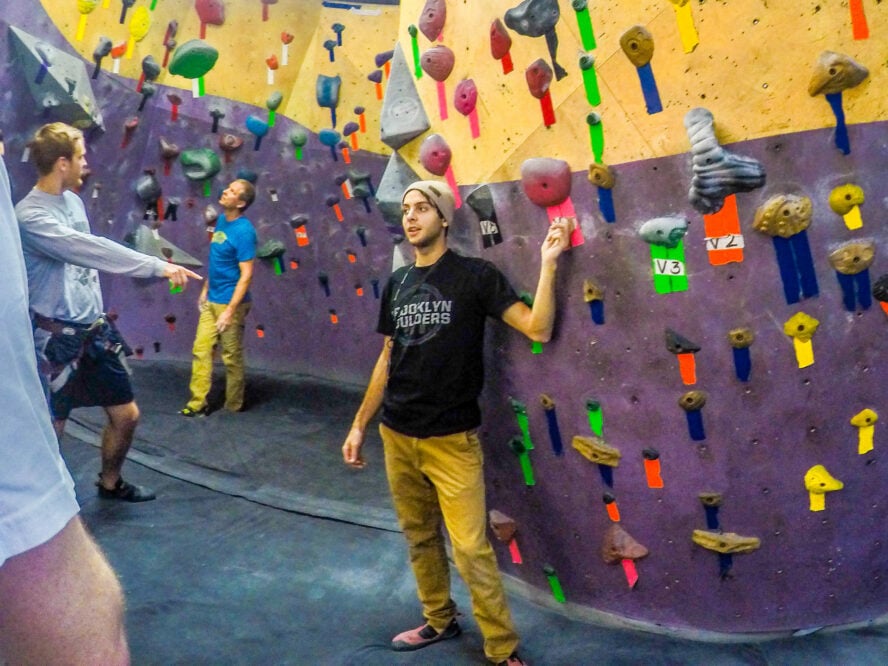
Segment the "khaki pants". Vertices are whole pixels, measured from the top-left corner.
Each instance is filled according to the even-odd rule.
[[[387,475],[400,525],[408,542],[409,556],[417,583],[418,595],[427,622],[438,631],[442,631],[456,614],[456,607],[450,595],[450,574],[442,529],[446,525],[452,545],[455,565],[470,591],[473,613],[484,638],[484,652],[492,662],[506,660],[517,647],[518,637],[513,627],[494,553],[486,534],[486,511],[482,453],[479,439],[474,431],[439,437],[417,438],[405,436],[381,424]]]
[[[237,307],[230,326],[220,334],[216,329],[216,320],[227,307],[226,304],[209,303],[201,312],[193,347],[192,371],[190,385],[191,398],[186,406],[193,410],[200,410],[206,406],[206,398],[211,388],[213,365],[213,348],[218,339],[221,345],[221,356],[226,369],[225,409],[239,411],[243,406],[245,381],[244,376],[244,360],[243,349],[244,321],[251,308],[251,302],[242,303]]]

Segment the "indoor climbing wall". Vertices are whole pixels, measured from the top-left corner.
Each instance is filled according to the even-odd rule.
[[[553,216],[574,215],[581,221],[558,275],[559,313],[554,340],[538,346],[497,324],[490,327],[484,407],[491,533],[504,571],[536,593],[577,613],[681,631],[732,633],[794,631],[873,620],[886,612],[884,524],[888,496],[878,468],[884,400],[888,281],[886,217],[888,155],[885,50],[888,8],[875,0],[796,2],[514,0],[373,2],[27,1],[2,16],[9,57],[1,74],[8,101],[0,109],[8,159],[19,198],[33,177],[21,161],[29,131],[56,117],[87,128],[93,172],[84,188],[95,231],[175,261],[205,261],[208,212],[224,185],[238,174],[256,180],[259,196],[251,211],[262,245],[248,351],[250,363],[361,383],[366,380],[379,348],[375,328],[379,291],[392,268],[411,259],[398,230],[400,192],[415,177],[446,179],[458,188],[460,204],[451,244],[500,265],[518,290],[533,294],[545,228]],[[188,358],[196,318],[195,293],[174,294],[162,283],[107,278],[106,295],[127,335],[146,358]]]

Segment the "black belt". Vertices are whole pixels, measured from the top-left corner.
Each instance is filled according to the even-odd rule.
[[[81,324],[72,322],[68,322],[52,318],[46,317],[36,312],[32,312],[32,319],[34,326],[41,329],[49,332],[55,335],[70,334],[77,332],[89,331],[99,327],[105,323],[104,317],[100,317],[91,324]]]

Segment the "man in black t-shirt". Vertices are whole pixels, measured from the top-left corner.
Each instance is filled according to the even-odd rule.
[[[365,430],[377,410],[382,407],[380,432],[383,440],[387,476],[401,527],[406,538],[426,623],[393,637],[392,648],[399,651],[415,650],[459,634],[442,531],[445,524],[452,543],[455,563],[471,594],[473,612],[485,641],[485,654],[493,663],[517,666],[524,663],[516,653],[518,638],[511,621],[494,553],[486,535],[486,515],[482,452],[476,430],[482,421],[478,401],[483,382],[483,340],[486,317],[499,318],[534,341],[547,342],[552,334],[555,310],[554,285],[558,257],[568,246],[575,219],[557,219],[550,227],[541,249],[541,270],[532,308],[522,303],[498,268],[485,260],[461,256],[447,248],[447,231],[455,210],[454,195],[446,183],[420,180],[406,189],[402,201],[404,235],[415,250],[415,263],[395,271],[384,288],[377,331],[385,336],[383,348],[372,373],[368,388],[342,449],[345,463],[359,469],[365,464],[361,454]]]

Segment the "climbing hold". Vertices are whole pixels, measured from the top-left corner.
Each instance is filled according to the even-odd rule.
[[[466,202],[478,216],[482,238],[483,247],[487,248],[502,242],[502,238],[490,189],[487,185],[481,185],[467,195]]]
[[[878,419],[877,413],[873,409],[866,408],[853,416],[850,420],[851,425],[858,428],[858,454],[862,455],[869,452],[873,449],[873,444],[874,426]]]
[[[572,446],[576,450],[584,457],[593,463],[610,467],[618,467],[620,462],[621,456],[619,449],[606,444],[602,438],[595,436],[581,436],[577,435],[572,438]]]
[[[679,363],[680,375],[684,384],[691,385],[696,383],[696,374],[694,354],[701,350],[700,346],[684,337],[679,334],[670,328],[665,328],[665,342],[668,351],[676,355]]]
[[[532,96],[540,100],[541,111],[545,127],[549,127],[555,124],[556,120],[552,100],[549,90],[553,75],[552,70],[546,62],[542,59],[538,59],[530,64],[525,71],[525,79],[529,90]]]
[[[811,222],[812,210],[812,202],[808,197],[794,194],[784,194],[771,197],[757,209],[754,217],[753,226],[756,230],[772,237],[785,297],[789,305],[800,301],[800,295],[805,298],[816,296],[819,292],[813,261],[806,231]]]
[[[419,29],[429,41],[433,42],[437,40],[441,33],[446,20],[446,0],[426,0],[420,15],[418,23]]]
[[[208,180],[217,174],[221,169],[221,163],[218,156],[212,149],[206,148],[183,150],[179,157],[185,175],[189,180],[196,181],[204,181]]]
[[[497,540],[508,544],[512,562],[516,564],[522,564],[523,560],[516,539],[517,526],[513,519],[500,511],[493,509],[488,512],[489,524]]]
[[[859,304],[862,310],[868,309],[872,303],[869,273],[869,268],[874,260],[875,244],[871,239],[866,241],[851,241],[843,244],[829,254],[828,259],[835,271],[843,294],[843,303],[847,311],[854,312]]]
[[[410,141],[428,130],[430,126],[428,117],[417,92],[413,76],[408,68],[402,48],[397,47],[393,58],[390,77],[387,85],[380,115],[380,140],[395,151]],[[400,198],[398,202],[400,208]]]
[[[747,192],[763,186],[766,178],[763,166],[755,159],[735,154],[720,146],[715,136],[713,115],[708,109],[697,107],[685,114],[684,122],[691,144],[693,177],[688,197],[695,210],[710,216],[723,208],[725,197],[740,192]]]
[[[686,413],[686,417],[690,438],[694,441],[703,441],[706,437],[702,419],[702,409],[706,402],[707,398],[704,392],[696,390],[685,392],[679,399],[678,404]]]
[[[559,81],[568,74],[556,59],[557,55],[558,39],[555,27],[560,17],[560,10],[557,0],[524,0],[519,5],[506,11],[504,18],[506,26],[521,35],[535,38],[543,36],[545,39],[556,77]]]
[[[818,464],[810,468],[806,473],[804,477],[804,485],[809,492],[810,510],[813,512],[825,510],[825,493],[840,490],[844,487],[843,483],[832,476],[823,465]]]
[[[748,381],[751,370],[751,359],[749,349],[754,340],[754,332],[750,329],[745,327],[741,327],[730,330],[728,334],[728,338],[733,350],[733,357],[736,376],[741,381]]]
[[[602,549],[602,555],[605,562],[609,564],[622,563],[628,586],[633,589],[639,579],[635,565],[635,561],[647,556],[650,551],[635,539],[619,524],[612,524],[604,534]]]
[[[662,104],[653,71],[650,64],[654,51],[653,35],[644,26],[634,25],[627,30],[620,36],[620,46],[632,64],[636,66],[648,115],[662,112]]]
[[[591,280],[585,279],[583,284],[584,294],[584,300],[589,306],[591,319],[594,323],[599,325],[604,324],[605,320],[604,311],[604,290]]]
[[[490,46],[491,54],[493,58],[502,62],[503,74],[509,74],[513,69],[513,64],[510,53],[512,42],[511,37],[500,19],[496,18],[492,23],[490,27]]]
[[[692,533],[692,541],[696,544],[709,550],[723,554],[736,554],[752,552],[760,548],[761,542],[758,537],[744,536],[730,532],[716,532],[705,530],[695,529]]]
[[[614,564],[626,559],[635,560],[643,558],[649,554],[649,550],[636,540],[620,525],[614,523],[608,527],[604,535],[602,549],[602,557],[607,564]]]
[[[570,196],[571,188],[571,173],[569,164],[563,160],[551,158],[531,158],[524,161],[521,166],[521,181],[523,189],[528,198],[536,205],[547,208],[561,204]]]
[[[868,69],[847,55],[830,51],[823,51],[814,66],[814,72],[808,86],[808,92],[810,96],[837,94],[862,83],[867,77],[869,73]]]

